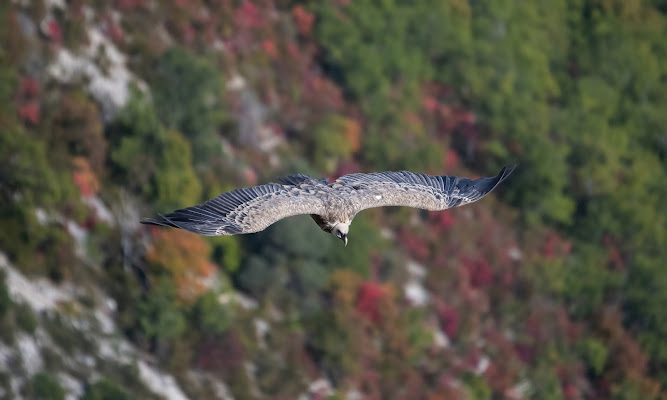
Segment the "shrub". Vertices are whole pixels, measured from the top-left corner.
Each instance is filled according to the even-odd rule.
[[[156,67],[149,79],[158,115],[168,128],[178,130],[184,133],[192,142],[195,159],[200,163],[206,163],[211,156],[218,155],[220,147],[217,141],[217,127],[225,119],[222,107],[222,92],[223,88],[220,70],[207,60],[196,56],[183,49],[174,47],[168,50],[156,61]]]
[[[130,400],[135,398],[131,396],[116,383],[110,380],[104,378],[91,385],[86,389],[85,393],[81,398],[81,400]]]
[[[13,303],[9,295],[9,291],[5,283],[6,277],[4,270],[0,270],[0,320],[12,306]]]
[[[30,391],[33,398],[40,400],[65,400],[65,392],[56,378],[49,374],[44,372],[40,372],[33,376],[30,383]]]
[[[38,322],[30,306],[24,303],[20,303],[15,306],[14,310],[15,318],[17,324],[20,329],[31,334],[35,332]]]

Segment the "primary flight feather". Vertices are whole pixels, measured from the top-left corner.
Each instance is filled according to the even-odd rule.
[[[370,173],[357,173],[345,175],[329,183],[327,179],[316,179],[306,175],[292,175],[279,179],[281,183],[273,183],[230,191],[222,194],[202,204],[178,210],[165,215],[160,215],[161,219],[143,218],[140,223],[181,228],[201,235],[216,236],[259,232],[281,219],[294,215],[309,214],[322,230],[333,234],[346,244],[350,224],[357,213],[365,209],[384,206],[405,206],[434,211],[447,209],[471,203],[480,199],[490,192],[510,175],[516,166],[504,167],[497,176],[473,180],[451,176],[433,176],[405,171]]]

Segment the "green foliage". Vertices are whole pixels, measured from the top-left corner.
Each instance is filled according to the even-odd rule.
[[[625,380],[612,386],[612,393],[611,400],[642,400],[646,398],[642,392],[638,384],[630,380]]]
[[[163,150],[167,133],[161,125],[152,104],[147,97],[134,89],[128,103],[118,114],[110,127],[106,132],[110,143],[110,157],[113,176],[128,189],[144,195],[151,195],[153,189],[150,185],[158,166],[158,159]]]
[[[463,380],[465,384],[467,390],[466,391],[468,395],[467,398],[473,400],[490,400],[492,397],[492,392],[491,390],[482,378],[476,375],[469,373],[465,375]]]
[[[636,328],[640,329],[639,339],[643,346],[651,355],[654,362],[655,370],[661,374],[662,378],[667,378],[664,372],[667,365],[667,344],[664,339],[667,335],[667,293],[667,277],[664,271],[664,263],[656,259],[643,254],[637,256],[633,266],[629,271],[625,291],[628,300],[626,309],[629,319]]]
[[[456,45],[466,41],[468,35],[463,29],[467,24],[455,22],[465,18],[466,10],[457,10],[455,5],[449,3],[391,1],[351,2],[343,10],[328,2],[318,5],[315,10],[321,20],[316,27],[317,36],[327,50],[327,62],[331,63],[339,78],[373,120],[378,120],[397,111],[413,108],[416,104],[418,90],[421,84],[435,75],[432,60],[458,54],[462,49]],[[394,95],[394,91],[401,91],[399,96]],[[442,23],[451,20],[452,24]]]
[[[357,216],[354,221],[352,230],[348,235],[348,245],[343,247],[338,239],[334,239],[328,254],[330,265],[348,269],[353,271],[362,276],[368,276],[371,259],[371,255],[388,250],[389,242],[385,240],[378,234],[378,230],[376,225],[372,223],[372,212],[387,212],[385,211],[368,211]]]
[[[348,137],[347,133],[349,128],[348,120],[338,115],[329,115],[319,124],[315,128],[312,135],[312,149],[308,152],[311,154],[315,164],[319,170],[329,173],[333,173],[339,161],[347,159],[351,156],[353,149],[353,145]]]
[[[166,210],[180,208],[187,204],[195,204],[199,202],[201,191],[201,185],[197,178],[191,163],[191,158],[190,144],[182,135],[175,131],[170,131],[165,138],[164,149],[158,164],[158,169],[155,176],[155,181],[157,205],[160,209]]]
[[[4,229],[0,230],[0,248],[5,249],[11,261],[24,271],[33,274],[47,275],[56,280],[61,279],[66,271],[78,262],[74,257],[72,246],[72,239],[61,225],[49,223],[43,224],[39,222],[33,209],[26,204],[17,204],[19,205],[0,208],[0,218],[3,222]]]
[[[460,57],[464,47],[459,44],[468,42],[469,34],[465,30],[467,26],[467,6],[459,7],[452,3],[407,2],[391,1],[352,2],[343,9],[328,1],[313,7],[320,18],[316,31],[318,39],[326,49],[326,65],[333,76],[346,88],[363,110],[368,120],[362,140],[365,150],[361,156],[378,169],[425,169],[440,168],[423,155],[430,157],[437,153],[430,149],[432,145],[411,132],[405,114],[417,110],[421,86],[438,75],[433,60],[444,60],[450,57]],[[331,137],[325,140],[334,141]]]
[[[6,314],[8,310],[10,310],[13,304],[9,294],[9,291],[6,285],[6,275],[4,270],[0,270],[0,320]]]
[[[10,100],[16,88],[18,82],[16,71],[8,65],[7,60],[10,56],[0,47],[0,103],[4,105],[8,105],[9,109],[0,111],[0,121],[4,122],[7,118],[4,113],[10,114],[16,111],[15,108]],[[0,19],[4,19],[5,9],[6,5],[0,5]],[[0,35],[4,35],[10,34],[9,29],[1,31]],[[0,39],[4,44],[6,42]]]
[[[38,322],[30,306],[24,303],[19,303],[15,305],[13,312],[14,311],[16,323],[19,328],[28,333],[33,334],[38,326]]]
[[[54,12],[56,25],[42,24],[49,11],[42,1],[0,6],[0,250],[23,272],[38,273],[89,287],[88,278],[103,279],[106,294],[116,299],[119,330],[178,378],[192,398],[198,390],[187,369],[193,366],[221,373],[236,398],[296,397],[316,375],[330,378],[338,397],[352,389],[374,398],[501,398],[517,388],[526,398],[608,397],[618,399],[665,397],[667,362],[666,292],[667,194],[667,9],[663,1],[569,0],[530,2],[365,0],[303,3],[267,1],[261,8],[254,1],[199,2],[196,8],[154,1],[149,10],[138,2],[94,2],[84,18],[106,27],[104,33],[122,51],[133,74],[150,87],[132,92],[129,103],[110,121],[103,121],[89,81],[52,79],[53,49],[62,47],[77,55],[85,22],[76,1]],[[121,209],[111,194],[127,189],[141,209],[165,212],[201,201],[253,180],[239,177],[249,168],[264,182],[284,170],[315,175],[349,169],[442,171],[444,164],[458,174],[484,175],[515,158],[521,166],[497,193],[511,205],[486,200],[442,218],[410,211],[373,210],[356,217],[347,246],[319,230],[308,216],[292,218],[255,235],[205,239],[174,229],[142,229],[127,237],[127,227],[104,223],[80,201],[72,177],[72,156],[93,166],[101,200],[114,211]],[[97,354],[93,337],[56,311],[37,318],[25,304],[13,304],[0,278],[0,338],[12,347],[16,333],[46,330],[55,345],[41,353],[49,372],[71,367],[58,354]],[[265,152],[219,141],[227,123],[244,118],[243,96],[250,92],[268,111],[262,118],[286,144]],[[97,357],[96,371],[103,379],[88,386],[83,399],[158,397],[142,385],[137,365],[123,365]],[[88,232],[85,277],[80,276],[72,237],[61,221],[74,219]],[[39,397],[37,390],[64,397],[55,378],[43,373],[28,380],[21,393],[27,398]],[[220,304],[217,295],[237,289],[256,299],[257,308]],[[405,300],[417,280],[429,291],[430,304],[414,307]],[[481,352],[492,361],[489,370],[480,376],[465,371]],[[244,78],[244,90],[225,89],[221,70]],[[462,325],[443,349],[432,335],[455,325]],[[213,290],[206,287],[215,271],[233,287]],[[407,259],[424,264],[426,277],[403,267]],[[102,46],[94,58],[104,73],[109,55]],[[558,250],[544,244],[544,234],[556,231]],[[390,299],[381,305],[361,301],[372,294]],[[261,335],[259,318],[271,324],[270,332]],[[324,99],[341,91],[345,104]],[[0,387],[9,386],[9,374],[0,374]],[[386,240],[379,227],[398,234]],[[379,308],[377,320],[365,314]],[[217,272],[211,258],[224,268]]]
[[[595,375],[599,376],[603,372],[608,356],[608,351],[604,344],[598,340],[591,338],[583,341],[580,345],[580,350],[582,357]]]
[[[199,164],[208,162],[210,157],[219,155],[220,146],[217,139],[217,127],[224,119],[222,100],[222,86],[221,71],[206,59],[194,55],[183,49],[175,47],[165,52],[156,62],[156,67],[153,72],[148,78],[150,83],[158,115],[168,128],[178,130],[184,133],[191,141],[195,158]]]
[[[109,140],[111,144],[111,159],[115,178],[123,183],[125,187],[148,198],[157,200],[157,206],[161,209],[171,209],[198,202],[201,191],[201,185],[194,172],[189,142],[177,131],[166,131],[161,124],[151,102],[135,90],[129,102],[119,114],[108,132]]]
[[[3,166],[0,170],[0,200],[4,204],[12,204],[19,198],[24,206],[56,206],[62,204],[65,200],[69,199],[74,192],[74,187],[69,178],[63,171],[54,170],[48,163],[48,154],[46,145],[43,141],[31,138],[26,132],[19,129],[11,129],[0,134],[0,156],[3,160]]]
[[[63,166],[69,166],[71,162],[71,157],[78,156],[85,157],[89,162],[95,172],[100,172],[104,166],[107,150],[107,144],[103,132],[102,118],[97,105],[81,90],[70,90],[64,92],[53,106],[48,110],[48,123],[51,128],[47,136],[50,157],[57,160]]]
[[[196,323],[200,330],[205,333],[214,334],[222,333],[229,329],[232,323],[230,312],[226,306],[222,305],[218,299],[218,295],[211,291],[206,291],[198,300],[193,310]]]
[[[123,388],[113,381],[104,378],[87,387],[85,394],[81,398],[81,400],[130,400],[134,398],[127,393]]]
[[[85,352],[92,352],[95,348],[95,344],[93,340],[83,332],[74,327],[69,318],[58,313],[52,315],[48,315],[46,318],[42,318],[42,322],[41,326],[45,328],[55,343],[67,353],[70,354],[77,350]]]
[[[277,277],[276,268],[272,268],[268,261],[261,257],[256,255],[250,255],[245,260],[241,268],[239,269],[236,280],[240,288],[247,290],[256,295],[262,293],[266,293],[271,286],[277,283],[276,280]]]
[[[31,397],[40,400],[65,400],[65,392],[56,378],[49,374],[44,372],[39,372],[32,377],[30,384]]]
[[[578,250],[577,255],[573,257],[568,266],[563,294],[570,304],[572,314],[579,317],[589,316],[596,311],[603,302],[607,294],[620,287],[623,277],[618,271],[609,270],[605,264],[605,254],[595,247],[581,245]]]
[[[176,304],[176,290],[173,284],[169,279],[163,278],[159,278],[153,287],[137,305],[137,314],[139,326],[144,335],[148,338],[165,339],[174,337],[180,335],[186,329],[186,321],[183,313]]]
[[[235,273],[238,269],[241,263],[242,255],[242,251],[238,236],[220,236],[211,238],[210,241],[213,246],[213,259],[226,271],[231,274]]]
[[[530,370],[531,390],[529,394],[530,398],[550,400],[562,400],[564,398],[560,382],[555,373],[544,363]]]

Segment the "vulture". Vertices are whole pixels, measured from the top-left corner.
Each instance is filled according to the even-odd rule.
[[[210,236],[233,235],[259,232],[283,218],[308,213],[323,231],[333,234],[347,245],[350,224],[357,213],[368,208],[387,206],[405,206],[433,211],[443,210],[475,202],[489,193],[508,177],[515,170],[515,166],[505,167],[494,177],[485,177],[473,180],[454,176],[421,174],[407,171],[397,171],[370,173],[354,173],[342,176],[330,183],[327,178],[319,179],[300,174],[279,178],[279,182],[233,190],[222,194],[202,204],[177,210],[165,215],[160,215],[161,219],[143,218],[140,223],[178,228],[199,234]]]

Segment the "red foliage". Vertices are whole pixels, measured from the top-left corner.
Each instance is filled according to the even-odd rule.
[[[432,96],[427,95],[422,98],[422,105],[428,112],[432,113],[436,111],[438,107],[438,100]]]
[[[292,10],[292,15],[298,30],[302,35],[308,35],[311,31],[314,20],[314,15],[306,10],[300,5],[296,5]]]
[[[157,231],[152,247],[146,252],[146,259],[153,264],[160,265],[169,271],[178,291],[178,300],[184,303],[193,303],[207,288],[207,279],[211,278],[216,271],[216,266],[208,259],[212,248],[203,238],[185,231],[173,229],[174,230],[161,230]]]
[[[368,318],[373,322],[377,322],[380,316],[379,311],[380,302],[387,294],[385,289],[381,284],[374,282],[364,282],[359,289],[359,290],[356,302],[356,309]]]
[[[452,226],[456,223],[456,219],[451,212],[434,211],[436,212],[429,212],[429,216],[433,224],[435,224],[437,228],[444,230]]]
[[[243,1],[240,7],[236,9],[235,14],[235,20],[239,26],[246,28],[257,28],[262,26],[263,22],[258,7],[249,1]]]
[[[186,9],[192,6],[189,0],[172,0],[172,4],[177,8],[185,10]]]
[[[456,167],[459,163],[459,157],[457,153],[452,149],[448,149],[446,154],[445,161],[445,168],[447,171],[451,170]]]
[[[518,361],[516,357],[515,348],[514,344],[504,335],[497,330],[491,330],[485,334],[486,345],[492,353],[493,362],[489,366],[484,373],[487,379],[489,385],[495,392],[504,392],[510,389],[515,382],[518,374],[518,370],[515,366]]]
[[[38,96],[40,92],[40,87],[38,81],[31,77],[22,77],[19,88],[19,93],[18,91],[19,96],[27,98],[33,98]]]
[[[63,33],[59,23],[54,19],[50,19],[46,24],[46,35],[54,41],[58,43],[62,42],[63,37]]]
[[[438,379],[438,388],[437,393],[433,393],[428,396],[426,400],[463,400],[469,397],[458,380],[453,377],[450,373],[443,373]]]
[[[289,55],[290,56],[294,58],[299,58],[300,54],[299,50],[296,44],[294,43],[289,43],[287,47],[287,48]]]
[[[124,38],[124,32],[121,26],[117,24],[114,23],[109,25],[107,29],[107,33],[112,41],[112,42],[116,43],[120,43],[123,42]]]
[[[115,7],[122,11],[128,11],[136,8],[143,7],[146,0],[115,0]]]
[[[399,241],[417,261],[424,262],[429,258],[430,254],[429,244],[427,240],[423,240],[420,238],[414,235],[409,231],[404,229],[399,232],[398,237]]]
[[[73,178],[74,182],[79,188],[82,196],[86,197],[96,195],[100,188],[100,184],[87,159],[80,157],[75,157],[72,162],[74,167]]]
[[[571,343],[576,342],[580,335],[580,329],[575,322],[571,320],[567,312],[563,307],[559,307],[556,312],[556,318],[559,330],[565,334],[567,340]]]
[[[556,257],[560,257],[565,256],[570,254],[571,250],[571,242],[567,240],[562,239],[559,235],[554,232],[550,232],[547,236],[544,242],[542,249],[542,254],[545,258],[552,259]]]
[[[454,308],[443,303],[438,306],[438,311],[437,313],[439,320],[441,328],[449,338],[455,337],[458,331],[460,323],[460,317],[458,311]]]
[[[493,282],[493,274],[488,261],[484,258],[473,260],[467,257],[463,257],[462,263],[468,272],[470,283],[473,288],[480,288],[488,286]]]
[[[245,168],[242,173],[244,179],[247,184],[253,186],[257,184],[257,173],[251,168]]]
[[[182,25],[181,30],[182,32],[183,42],[188,45],[192,44],[195,40],[196,34],[195,30],[190,22],[187,22]]]
[[[203,340],[198,350],[195,363],[197,367],[206,370],[219,371],[234,368],[242,368],[245,355],[241,341],[235,332],[229,332],[220,337],[214,337]]]
[[[344,102],[340,88],[332,82],[319,74],[313,73],[308,73],[304,79],[304,102],[311,105],[312,109],[322,109],[328,111],[337,110],[343,108]],[[352,147],[354,151],[358,150],[360,143],[359,139],[353,139]],[[356,127],[352,126],[356,123],[358,128],[359,126],[354,119],[348,119],[351,123],[349,132],[353,132]],[[297,51],[295,46],[291,42],[288,46],[289,51]]]
[[[346,160],[339,163],[336,171],[332,177],[330,177],[330,180],[334,180],[343,175],[354,173],[358,172],[361,168],[358,163],[352,160]]]
[[[460,111],[457,115],[457,120],[461,123],[473,124],[476,123],[476,118],[474,114],[472,112],[468,111]]]
[[[276,45],[275,42],[269,39],[267,39],[262,42],[262,46],[264,50],[271,58],[276,59],[278,58],[278,50]]]
[[[516,354],[520,361],[526,364],[529,364],[533,362],[535,356],[535,352],[531,346],[524,344],[515,344],[514,349]]]
[[[19,111],[19,116],[23,121],[34,125],[39,123],[40,119],[40,104],[36,101],[30,101],[20,106]]]

